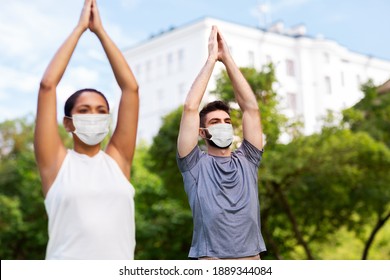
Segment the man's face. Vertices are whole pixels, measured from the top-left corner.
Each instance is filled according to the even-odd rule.
[[[218,110],[210,112],[206,116],[205,123],[205,127],[202,128],[207,128],[214,125],[219,124],[231,124],[231,119],[229,115],[229,114],[222,110]],[[208,139],[212,138],[211,137],[211,135],[207,129],[204,129],[200,128],[199,133],[200,136],[205,139],[208,144],[215,147],[220,148]]]

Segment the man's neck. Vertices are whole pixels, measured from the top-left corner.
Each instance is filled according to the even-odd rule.
[[[207,151],[209,155],[223,157],[227,157],[231,156],[231,149],[229,148],[222,149],[220,148],[213,147],[209,145],[207,146],[208,150]]]

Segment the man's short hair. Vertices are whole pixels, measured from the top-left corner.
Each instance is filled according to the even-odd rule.
[[[207,114],[214,111],[220,110],[225,111],[230,117],[230,108],[228,104],[222,101],[218,100],[209,103],[205,105],[199,114],[200,118],[200,127],[205,127],[206,123],[205,124]]]

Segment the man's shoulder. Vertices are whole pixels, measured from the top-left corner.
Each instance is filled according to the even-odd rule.
[[[262,158],[263,152],[263,150],[261,150],[256,147],[248,141],[245,138],[241,143],[241,145],[232,153],[239,158],[244,158],[248,160],[258,166],[259,165]]]
[[[179,168],[181,172],[185,172],[190,170],[195,167],[204,155],[204,152],[200,149],[198,145],[196,145],[193,149],[188,155],[181,157],[180,156],[177,151],[176,155],[177,163]]]

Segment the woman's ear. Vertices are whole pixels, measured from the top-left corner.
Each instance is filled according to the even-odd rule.
[[[71,118],[65,116],[63,119],[63,125],[66,131],[69,132],[69,133],[74,131],[75,130],[72,119],[69,119]]]

